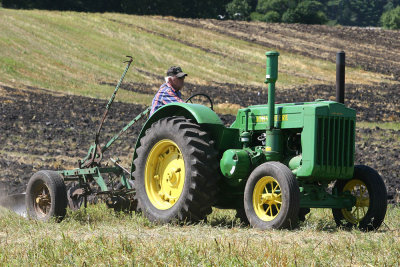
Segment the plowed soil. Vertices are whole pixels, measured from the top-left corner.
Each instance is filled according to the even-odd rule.
[[[336,60],[331,56],[336,52],[344,50],[346,53],[346,65],[354,67],[359,67],[365,70],[391,75],[394,80],[400,81],[400,35],[399,31],[384,30],[377,28],[366,28],[343,26],[335,27],[323,25],[281,24],[271,24],[256,22],[224,21],[214,20],[186,19],[177,19],[167,18],[169,20],[193,27],[206,29],[247,41],[255,43],[283,51],[291,52],[313,58],[317,58],[329,61]]]
[[[2,149],[0,153],[0,187],[3,191],[2,195],[6,193],[10,194],[24,191],[30,176],[35,172],[42,169],[61,169],[77,167],[77,160],[83,158],[89,146],[94,139],[94,135],[107,101],[71,95],[56,95],[43,89],[33,88],[22,90],[1,85],[0,110],[1,123],[0,125]],[[377,129],[357,129],[356,162],[368,165],[378,170],[385,180],[391,199],[399,198],[396,194],[400,187],[400,163],[399,156],[400,148],[399,141],[400,131]],[[146,107],[144,106],[115,102],[104,125],[101,140],[106,141]],[[117,156],[124,160],[124,164],[128,167],[135,142],[143,121],[139,121],[105,154],[105,158]],[[240,91],[233,93],[221,89],[216,98],[216,104],[224,101],[240,99],[242,105],[256,104],[260,101],[251,101],[251,97],[243,99]],[[358,116],[363,120],[369,120],[373,117],[380,118],[389,117],[384,111],[384,105],[380,108],[376,108],[371,112],[368,108]],[[234,121],[235,117],[231,115],[220,115],[224,123],[228,125]],[[316,95],[326,88],[322,87],[307,88],[311,95]],[[210,88],[197,87],[196,92],[209,92]],[[354,101],[353,107],[361,107],[365,104],[361,101]],[[390,116],[399,116],[399,112],[391,111]],[[297,97],[300,97],[303,89],[299,88]],[[282,99],[290,101],[297,99],[293,94],[292,99]],[[129,88],[134,85],[125,84],[124,87]]]

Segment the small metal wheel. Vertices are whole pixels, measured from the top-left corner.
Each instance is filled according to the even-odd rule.
[[[336,224],[347,228],[356,227],[364,231],[368,231],[378,229],[382,223],[386,214],[387,204],[387,191],[381,176],[374,170],[367,166],[359,165],[354,167],[354,174],[352,179],[348,180],[339,180],[335,183],[334,190],[337,190],[339,194],[344,192],[348,192],[356,198],[356,204],[351,210],[343,209],[332,209],[333,214]]]
[[[83,194],[82,194],[78,194],[82,192],[83,193],[83,189],[79,186],[79,184],[75,182],[76,183],[71,183],[67,185],[66,186],[67,190],[67,194],[68,206],[72,211],[76,211],[76,210],[80,209],[80,208],[84,202],[84,199]]]
[[[278,162],[267,162],[257,167],[251,174],[246,184],[244,195],[244,206],[247,217],[251,225],[256,228],[265,229],[272,229],[293,228],[297,226],[298,221],[300,193],[297,181],[291,171],[284,165]]]
[[[107,206],[114,209],[114,211],[119,212],[132,213],[130,212],[136,211],[137,207],[137,202],[134,198],[134,194],[130,192],[129,191],[134,188],[134,181],[129,179],[127,181],[132,189],[128,189],[120,182],[119,181],[115,188],[115,192],[106,202]]]
[[[66,189],[63,178],[57,172],[45,170],[46,171],[40,171],[34,174],[30,179],[28,183],[25,201],[27,209],[27,213],[30,218],[43,221],[47,221],[54,217],[57,221],[61,221],[64,217],[66,213],[67,202],[68,204]]]

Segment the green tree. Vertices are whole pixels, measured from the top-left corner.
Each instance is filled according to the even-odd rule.
[[[291,9],[286,10],[282,16],[282,22],[289,23],[298,23],[300,21],[300,17],[298,13],[297,13],[295,9],[289,8]]]
[[[264,18],[266,22],[269,22],[276,23],[281,21],[281,15],[276,11],[270,11],[265,14],[265,18]]]
[[[386,28],[387,29],[400,29],[400,6],[397,6],[397,7],[382,14],[381,19],[380,19],[382,27]]]
[[[333,24],[349,25],[354,24],[354,21],[356,21],[356,15],[353,10],[351,4],[351,0],[330,0],[324,4],[327,6],[327,18],[333,22]]]
[[[351,8],[355,15],[352,25],[363,26],[376,26],[383,11],[384,5],[385,0],[350,0]]]
[[[258,12],[252,12],[250,15],[250,20],[253,21],[265,21],[265,15]]]
[[[231,19],[242,20],[246,20],[249,18],[251,11],[251,7],[248,2],[247,0],[233,0],[233,1],[227,4],[226,7],[226,11],[229,16]]]
[[[282,21],[288,23],[293,23],[314,24],[323,24],[327,22],[327,18],[325,14],[322,10],[323,10],[323,6],[320,2],[313,0],[306,0],[299,3],[294,9],[290,8],[284,13],[282,17]]]
[[[323,6],[320,2],[313,0],[305,0],[307,1],[300,2],[297,6],[295,10],[296,14],[297,13],[300,18],[300,23],[309,24],[323,24],[327,22],[327,18],[325,14],[322,10],[323,10]]]
[[[320,0],[327,7],[326,14],[332,24],[350,25],[359,26],[377,26],[379,22],[380,17],[383,12],[388,10],[400,4],[400,0]]]
[[[289,5],[290,1],[286,0],[259,0],[256,9],[256,11],[262,14],[266,14],[267,12],[274,11],[278,12],[280,15],[281,17],[285,11],[289,8]]]
[[[258,21],[267,22],[276,23],[281,21],[281,15],[276,11],[270,11],[265,14],[263,14],[256,12],[252,12],[250,15],[250,19],[253,21]]]

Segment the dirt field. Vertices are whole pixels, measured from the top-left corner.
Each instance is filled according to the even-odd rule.
[[[77,160],[84,157],[90,144],[94,139],[95,130],[106,105],[106,101],[76,96],[56,95],[48,91],[36,88],[25,90],[0,86],[0,115],[2,122],[0,126],[0,143],[4,144],[0,153],[0,188],[6,193],[23,192],[30,176],[35,172],[42,169],[54,169],[73,168],[77,167]],[[399,156],[400,148],[399,141],[400,131],[377,129],[357,129],[356,159],[357,163],[370,165],[378,170],[384,178],[392,200],[394,198],[400,187],[400,163]],[[120,103],[115,103],[105,123],[102,141],[106,141],[146,107],[144,106]],[[128,166],[137,136],[141,127],[140,122],[130,129],[105,156],[118,156],[124,160],[124,164]],[[263,101],[254,96],[255,101],[250,100],[257,88],[248,88],[249,93],[245,99],[241,99],[241,92],[228,93],[224,84],[211,89],[212,95],[218,95],[215,100],[217,104],[225,101],[234,102],[240,99],[239,103],[243,105],[256,104]],[[363,112],[359,112],[359,120],[373,120],[370,118],[387,118],[391,116],[399,116],[399,112],[394,110],[389,112],[390,116],[384,113],[384,103],[377,103],[375,110],[367,109]],[[309,91],[311,96],[327,89],[322,86],[318,88],[300,88],[296,91],[299,99],[305,89]],[[154,94],[145,90],[144,85],[132,84],[124,84],[126,88],[136,88],[144,93]],[[234,121],[234,115],[221,115],[222,120],[228,125]],[[365,105],[364,101],[354,100],[352,107],[361,107]],[[210,92],[210,88],[197,87],[196,92]],[[281,99],[287,101],[296,101],[296,94],[292,94],[291,99]],[[368,96],[359,99],[368,100]],[[323,95],[329,96],[326,91]],[[352,94],[348,96],[353,100]]]
[[[331,55],[343,49],[346,53],[346,64],[353,67],[357,67],[366,70],[391,75],[394,80],[400,81],[400,33],[396,31],[384,30],[376,28],[366,28],[343,26],[334,27],[323,25],[281,24],[270,24],[258,22],[222,21],[217,20],[175,19],[167,18],[169,20],[194,27],[203,28],[240,39],[276,49],[300,54],[312,58],[317,58],[329,61],[334,61]]]

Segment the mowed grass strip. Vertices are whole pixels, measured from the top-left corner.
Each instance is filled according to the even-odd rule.
[[[113,86],[98,84],[102,81],[117,82],[125,66],[122,62],[125,55],[131,55],[135,58],[132,68],[126,77],[127,81],[153,84],[163,82],[155,80],[154,75],[164,75],[165,69],[171,65],[181,65],[188,74],[190,81],[197,84],[230,83],[234,84],[263,85],[265,73],[265,52],[275,47],[265,47],[207,30],[192,27],[167,20],[161,17],[141,16],[107,13],[106,14],[28,10],[13,10],[0,8],[0,81],[17,87],[32,86],[73,94],[82,95],[106,99],[113,92]],[[314,60],[298,55],[287,53],[280,53],[280,74],[278,84],[283,89],[299,85],[325,82],[335,83],[335,65],[321,60]],[[355,83],[374,83],[386,80],[387,76],[348,68],[347,81]],[[121,90],[118,100],[132,103],[149,104],[150,98]]]
[[[377,127],[381,128],[382,129],[391,129],[399,131],[400,129],[400,123],[396,122],[366,122],[362,121],[364,122],[357,122],[357,127],[364,128],[368,128],[373,129]]]
[[[45,223],[24,219],[15,214],[2,210],[0,217],[0,265],[97,265],[129,265],[214,266],[295,266],[390,266],[397,265],[400,254],[400,207],[390,206],[385,222],[379,231],[366,233],[356,230],[346,231],[335,227],[330,210],[314,210],[307,216],[307,220],[296,230],[276,230],[262,231],[242,226],[234,219],[234,211],[215,209],[208,219],[207,223],[180,226],[174,224],[158,225],[151,223],[139,215],[116,214],[101,204],[67,214],[67,218],[61,223]]]

